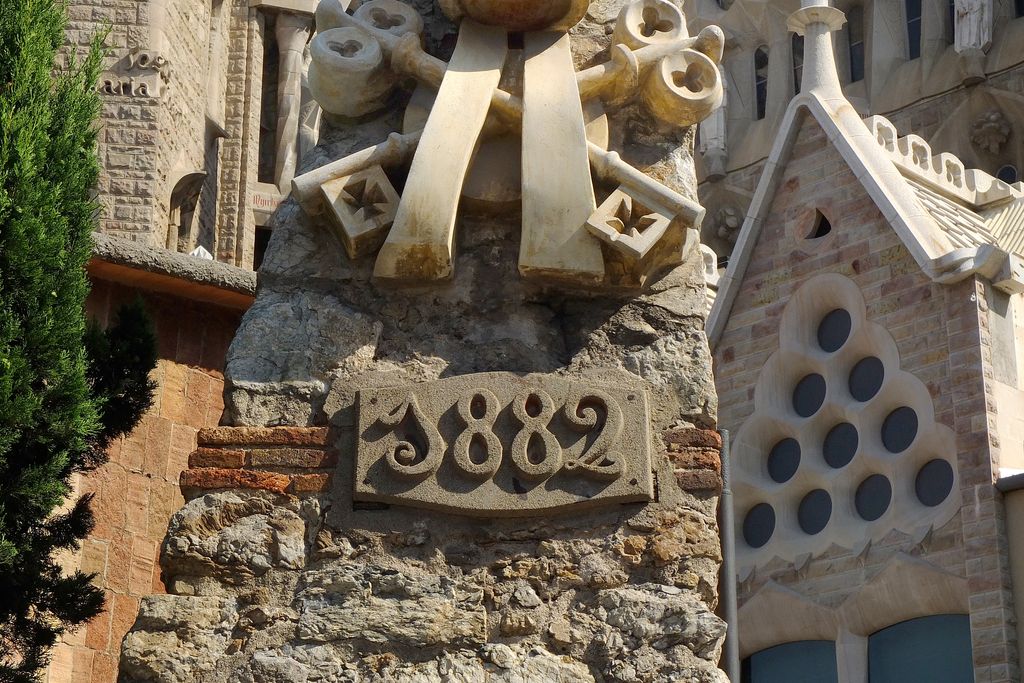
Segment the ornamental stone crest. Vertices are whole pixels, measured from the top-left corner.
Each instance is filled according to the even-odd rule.
[[[407,108],[403,128],[384,140],[294,179],[293,192],[308,215],[325,214],[351,259],[375,258],[374,276],[379,280],[401,282],[439,281],[453,277],[457,218],[464,200],[503,213],[521,206],[522,226],[518,268],[523,277],[593,285],[640,285],[650,273],[680,262],[685,249],[694,247],[704,209],[696,202],[637,169],[614,151],[608,113],[627,106],[639,107],[656,127],[682,130],[705,119],[721,102],[723,90],[719,67],[725,37],[716,26],[689,37],[683,12],[669,0],[640,0],[624,6],[614,27],[611,48],[598,64],[577,71],[568,31],[589,11],[588,0],[440,0],[441,9],[460,26],[454,53],[447,64],[422,48],[423,20],[414,8],[398,0],[368,0],[349,12],[350,0],[323,0],[317,9],[317,34],[311,46],[310,91],[329,115],[358,118],[386,108],[395,90],[411,79],[418,85]]]
[[[519,376],[509,373],[482,373],[415,385],[361,391],[358,406],[358,439],[355,499],[441,509],[469,515],[531,515],[577,506],[654,500],[647,395],[643,390],[620,386],[605,386],[546,375]]]

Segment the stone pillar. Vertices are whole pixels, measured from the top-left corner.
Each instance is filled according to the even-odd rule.
[[[680,9],[670,0],[615,1],[590,8],[584,0],[558,5],[542,0],[522,2],[525,54],[510,56],[502,3],[447,2],[452,17],[465,16],[449,65],[436,56],[453,23],[396,0],[368,0],[313,40],[314,61],[323,47],[339,57],[317,77],[336,76],[360,57],[399,71],[380,78],[388,90],[414,78],[437,98],[366,96],[362,117],[326,117],[321,143],[312,153],[326,163],[294,180],[295,199],[282,205],[261,275],[261,289],[228,352],[225,427],[202,432],[181,484],[187,503],[172,519],[161,562],[169,595],[147,597],[122,652],[121,677],[133,681],[451,681],[613,683],[632,681],[728,683],[718,664],[726,627],[715,614],[721,557],[716,518],[721,466],[711,359],[704,332],[707,303],[689,126],[702,120],[720,100],[718,66],[724,36],[713,27],[690,41]],[[451,277],[440,280],[415,244],[389,263],[388,280],[373,274],[401,209],[412,239],[438,217],[422,207],[443,207]],[[572,264],[581,243],[596,266],[586,272],[520,267],[524,244],[556,265]],[[543,144],[561,129],[579,135],[559,143],[579,165],[572,167]],[[522,202],[542,210],[546,223],[523,226]],[[574,23],[586,15],[578,33],[530,30]],[[584,54],[604,63],[575,74]]]
[[[275,32],[279,53],[278,109],[275,182],[283,192],[287,192],[296,169],[301,115],[302,86],[304,71],[304,53],[312,27],[312,17],[283,11],[276,16]]]

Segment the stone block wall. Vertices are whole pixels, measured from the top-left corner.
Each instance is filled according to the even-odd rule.
[[[254,230],[250,189],[257,179],[264,43],[264,23],[259,12],[245,0],[225,0],[225,11],[230,11],[227,53],[225,100],[225,126],[228,136],[221,141],[220,170],[220,205],[215,256],[220,260],[242,267],[252,267]]]
[[[100,86],[102,101],[99,142],[101,173],[98,198],[101,205],[99,231],[163,248],[168,242],[169,225],[174,219],[171,203],[172,192],[183,177],[198,173],[198,199],[191,238],[185,251],[201,244],[219,260],[251,268],[255,220],[250,207],[251,183],[255,183],[262,80],[263,16],[245,0],[153,0],[102,2],[95,0],[75,0],[69,4],[68,51],[83,54],[93,36],[111,26],[106,43],[110,51]]]
[[[924,382],[933,401],[936,421],[955,432],[962,508],[951,521],[921,537],[894,529],[882,542],[855,549],[834,548],[799,565],[776,560],[746,576],[740,591],[741,605],[771,581],[792,589],[820,606],[835,609],[882,573],[899,554],[917,557],[964,580],[971,619],[976,680],[1017,681],[1018,673],[1003,514],[993,483],[999,459],[998,439],[993,436],[994,405],[986,378],[992,372],[985,286],[971,279],[952,285],[937,285],[927,278],[815,121],[807,118],[801,128],[724,333],[716,349],[716,382],[720,397],[720,424],[734,433],[753,412],[754,387],[762,367],[779,345],[780,316],[792,294],[813,275],[838,272],[856,283],[867,303],[867,318],[885,328],[898,346],[900,367]],[[831,234],[810,241],[816,208],[832,221]],[[741,523],[747,510],[736,510]]]
[[[223,408],[223,368],[226,351],[240,318],[239,312],[139,290],[103,280],[94,280],[86,311],[90,319],[107,325],[120,305],[142,295],[155,322],[159,345],[159,362],[153,376],[158,384],[154,405],[131,435],[111,445],[108,464],[80,478],[78,493],[93,493],[96,527],[75,557],[69,559],[69,567],[97,574],[96,582],[106,593],[105,610],[94,621],[66,638],[55,650],[46,680],[50,683],[112,683],[116,678],[122,638],[135,621],[141,597],[164,591],[159,563],[160,548],[171,516],[183,503],[178,480],[196,446],[198,430],[218,424]]]

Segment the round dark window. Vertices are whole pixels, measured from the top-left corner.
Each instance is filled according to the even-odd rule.
[[[831,353],[841,348],[849,338],[852,326],[852,320],[849,312],[843,309],[835,309],[824,316],[819,325],[817,334],[819,346],[825,351]]]
[[[915,483],[916,494],[921,503],[930,507],[937,506],[946,500],[952,491],[954,480],[954,474],[952,466],[946,460],[936,459],[927,463],[919,470]]]
[[[852,397],[859,402],[865,402],[876,396],[881,387],[884,379],[884,366],[880,359],[872,356],[860,360],[851,371],[849,377],[849,390]]]
[[[818,374],[809,374],[800,380],[793,392],[792,400],[794,409],[800,417],[810,417],[818,411],[824,402],[826,390],[826,384],[824,378]]]
[[[880,518],[889,508],[892,498],[892,487],[890,482],[884,475],[875,474],[866,478],[859,486],[855,495],[856,508],[860,516],[867,521],[874,521]]]
[[[825,437],[823,445],[823,457],[832,468],[839,469],[845,467],[853,458],[857,450],[859,442],[859,437],[856,427],[849,423],[844,422],[833,427]]]
[[[807,494],[800,503],[798,511],[798,519],[800,527],[806,534],[813,535],[820,533],[827,525],[830,519],[832,510],[832,501],[830,495],[822,489],[816,489]]]
[[[913,442],[917,435],[918,429],[918,418],[915,411],[905,406],[892,411],[886,418],[882,426],[882,441],[887,450],[893,453],[900,453],[906,450]]]
[[[744,539],[751,548],[759,548],[765,545],[771,538],[775,530],[776,518],[774,509],[768,503],[761,503],[751,508],[744,519],[743,528]]]
[[[770,477],[777,483],[783,483],[789,481],[795,474],[800,464],[801,452],[799,444],[795,439],[785,438],[774,445],[769,454],[767,464]]]

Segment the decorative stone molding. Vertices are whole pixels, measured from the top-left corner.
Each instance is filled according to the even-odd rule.
[[[437,93],[422,129],[393,134],[389,140],[294,179],[294,193],[305,210],[314,216],[324,210],[323,185],[379,165],[383,172],[412,160],[403,192],[376,261],[376,278],[409,283],[445,279],[453,276],[453,243],[460,198],[482,140],[514,135],[521,138],[523,227],[519,271],[525,277],[597,284],[639,285],[651,273],[680,261],[675,244],[697,244],[680,236],[700,225],[704,208],[636,169],[598,144],[608,134],[592,136],[589,124],[596,120],[607,127],[602,108],[641,103],[658,125],[676,129],[701,122],[722,103],[723,91],[719,68],[725,36],[713,26],[690,38],[682,12],[669,0],[637,0],[623,7],[615,26],[609,62],[576,72],[566,26],[579,20],[588,2],[519,2],[512,11],[504,3],[447,1],[442,8],[461,24],[459,40],[450,64],[429,55],[421,45],[422,20],[413,8],[396,0],[369,0],[349,15],[346,2],[328,0],[317,10],[319,34],[311,52],[310,90],[328,112],[352,118],[380,109],[400,79],[410,77]],[[611,203],[598,208],[591,174],[620,187]],[[508,32],[526,30],[521,59],[509,60]],[[650,210],[636,221],[612,220],[635,200]],[[608,275],[601,241],[611,247],[614,274]],[[511,80],[518,84],[511,92],[498,86]]]
[[[112,69],[103,73],[100,78],[99,91],[105,94],[160,98],[171,78],[171,65],[161,51],[134,49]]]
[[[997,202],[1024,197],[1024,184],[1018,183],[1011,186],[979,169],[966,169],[962,161],[954,155],[947,153],[933,154],[930,145],[916,134],[899,137],[896,128],[884,117],[875,115],[867,118],[865,122],[880,147],[904,174],[944,195],[966,202],[974,208],[982,208]]]
[[[993,154],[999,154],[1005,144],[1010,138],[1012,131],[1011,125],[1002,112],[996,108],[982,114],[975,120],[971,127],[971,140],[974,145]]]
[[[814,557],[833,545],[853,549],[884,538],[892,529],[919,536],[948,521],[960,507],[955,440],[949,428],[935,422],[930,390],[916,377],[900,369],[900,354],[891,336],[883,328],[867,319],[864,298],[854,282],[835,273],[809,279],[793,296],[782,315],[778,349],[765,364],[755,386],[754,411],[737,432],[734,443],[735,491],[738,511],[738,556],[742,575],[777,558],[790,563]]]
[[[487,373],[457,377],[419,385],[360,391],[358,406],[358,437],[355,499],[445,510],[473,516],[528,515],[565,511],[588,505],[648,501],[654,499],[649,429],[649,411],[646,391],[618,386],[603,386],[544,375],[521,377],[507,373]]]
[[[894,553],[881,570],[857,589],[838,606],[822,605],[792,589],[770,580],[758,589],[739,610],[740,653],[743,658],[779,644],[808,640],[839,641],[844,633],[857,637],[865,637],[894,624],[916,618],[941,614],[965,614],[969,612],[967,580],[949,573],[930,563],[903,553]],[[779,619],[779,614],[785,614],[787,618]]]

